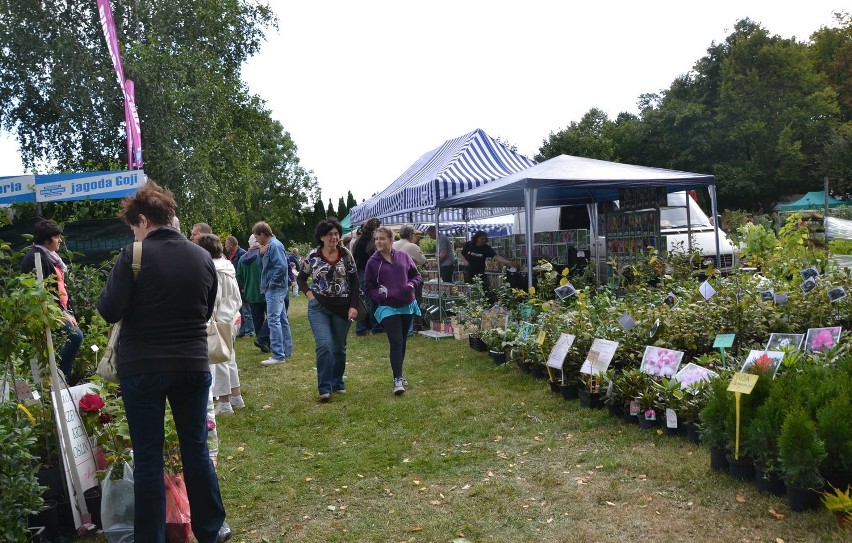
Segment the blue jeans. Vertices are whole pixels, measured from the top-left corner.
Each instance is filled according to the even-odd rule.
[[[292,338],[285,303],[289,289],[286,286],[282,288],[267,288],[265,293],[267,312],[267,323],[269,328],[270,342],[270,348],[272,352],[272,357],[279,360],[291,357],[293,348]]]
[[[368,332],[368,331],[379,332],[383,330],[382,326],[375,320],[374,314],[377,306],[373,300],[368,297],[364,296],[365,304],[368,310],[366,318],[356,323],[356,334],[362,335]],[[365,277],[364,270],[359,270],[359,282],[361,291],[363,292],[365,287]]]
[[[334,390],[345,390],[343,378],[346,364],[346,350],[347,338],[350,326],[349,322],[335,315],[314,299],[308,302],[308,319],[315,338],[316,348],[316,361],[318,388],[320,394],[328,393]]]
[[[190,505],[192,530],[200,543],[214,543],[225,518],[217,476],[209,456],[207,441],[207,412],[208,396],[212,378],[209,372],[170,371],[144,374],[121,378],[121,390],[134,451],[135,541],[157,543],[164,543],[166,508],[164,477],[164,423],[166,398],[170,404],[178,436],[187,493]]]
[[[238,333],[241,335],[247,335],[255,333],[253,322],[253,316],[250,310],[248,302],[243,302],[240,310],[241,318],[241,323],[240,328]]]
[[[67,320],[63,320],[63,326],[57,335],[67,338],[59,354],[59,366],[65,376],[66,380],[71,380],[73,363],[78,355],[83,339],[83,335],[80,329],[72,324]]]
[[[249,303],[249,307],[251,312],[253,322],[255,326],[255,336],[257,342],[268,346],[270,343],[270,339],[269,328],[266,321],[266,303],[265,302],[253,303]]]

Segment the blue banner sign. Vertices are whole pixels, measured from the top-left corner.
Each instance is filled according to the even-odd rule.
[[[35,181],[35,176],[31,175],[20,175],[22,176],[0,177],[0,204],[9,204],[21,202],[35,202],[35,193],[34,189]]]
[[[35,186],[36,201],[40,202],[67,201],[89,199],[98,199],[121,198],[133,194],[146,183],[147,177],[142,170],[128,171],[91,172],[47,175],[37,175]]]

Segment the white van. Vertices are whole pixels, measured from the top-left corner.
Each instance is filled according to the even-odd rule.
[[[710,259],[715,262],[716,250],[714,228],[709,218],[692,198],[688,198],[685,192],[668,193],[668,206],[660,208],[661,235],[666,237],[668,252],[688,249],[688,222],[691,227],[693,247],[699,250],[706,260]],[[540,209],[536,210],[534,218],[534,231],[539,232],[572,229],[589,229],[589,218],[586,206],[566,206],[568,207]],[[732,243],[723,231],[719,230],[719,244],[721,260],[721,272],[726,273],[732,271],[735,262],[736,254]],[[605,236],[599,236],[596,247],[592,249],[592,257],[596,256],[600,264],[604,264],[605,256]],[[518,213],[514,220],[514,233],[525,233],[525,222],[524,213]],[[686,201],[689,203],[689,222],[687,218]],[[604,220],[599,220],[599,224],[604,225]]]

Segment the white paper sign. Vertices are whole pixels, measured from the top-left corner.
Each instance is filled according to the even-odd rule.
[[[646,346],[640,367],[640,371],[655,376],[671,377],[676,374],[684,353],[683,352],[654,346]]]
[[[705,300],[709,300],[717,291],[711,286],[709,282],[705,280],[700,286],[699,291]]]
[[[564,363],[564,360],[575,339],[575,335],[565,333],[561,333],[557,341],[553,347],[546,362],[547,366],[548,366],[561,371]]]
[[[619,342],[602,339],[595,339],[592,344],[586,359],[580,369],[580,373],[591,375],[595,375],[605,372],[613,359],[616,350]]]
[[[673,409],[667,408],[665,412],[666,422],[666,428],[677,428],[678,426],[677,414]]]
[[[693,363],[689,363],[678,371],[675,375],[673,379],[681,384],[681,388],[685,389],[700,381],[710,380],[712,378],[718,377],[718,373]]]
[[[98,390],[93,383],[88,383],[61,390],[61,395],[68,431],[70,433],[74,462],[82,487],[82,492],[99,485],[96,475],[97,468],[87,435],[82,421],[78,415],[79,400],[87,393],[94,393]],[[57,428],[63,461],[65,467],[66,489],[72,488],[70,468],[66,463],[65,440],[61,433],[63,428],[57,422]],[[76,527],[82,526],[82,521],[76,507],[71,507]],[[59,421],[59,413],[56,396],[56,390],[52,391],[55,418]]]
[[[636,325],[635,321],[632,316],[625,312],[623,315],[618,318],[618,322],[624,329],[624,330],[629,332]]]

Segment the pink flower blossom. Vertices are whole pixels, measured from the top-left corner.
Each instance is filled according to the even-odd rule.
[[[817,334],[816,334],[812,340],[811,346],[813,351],[821,351],[829,349],[834,345],[834,340],[832,334],[830,330],[822,330]]]

